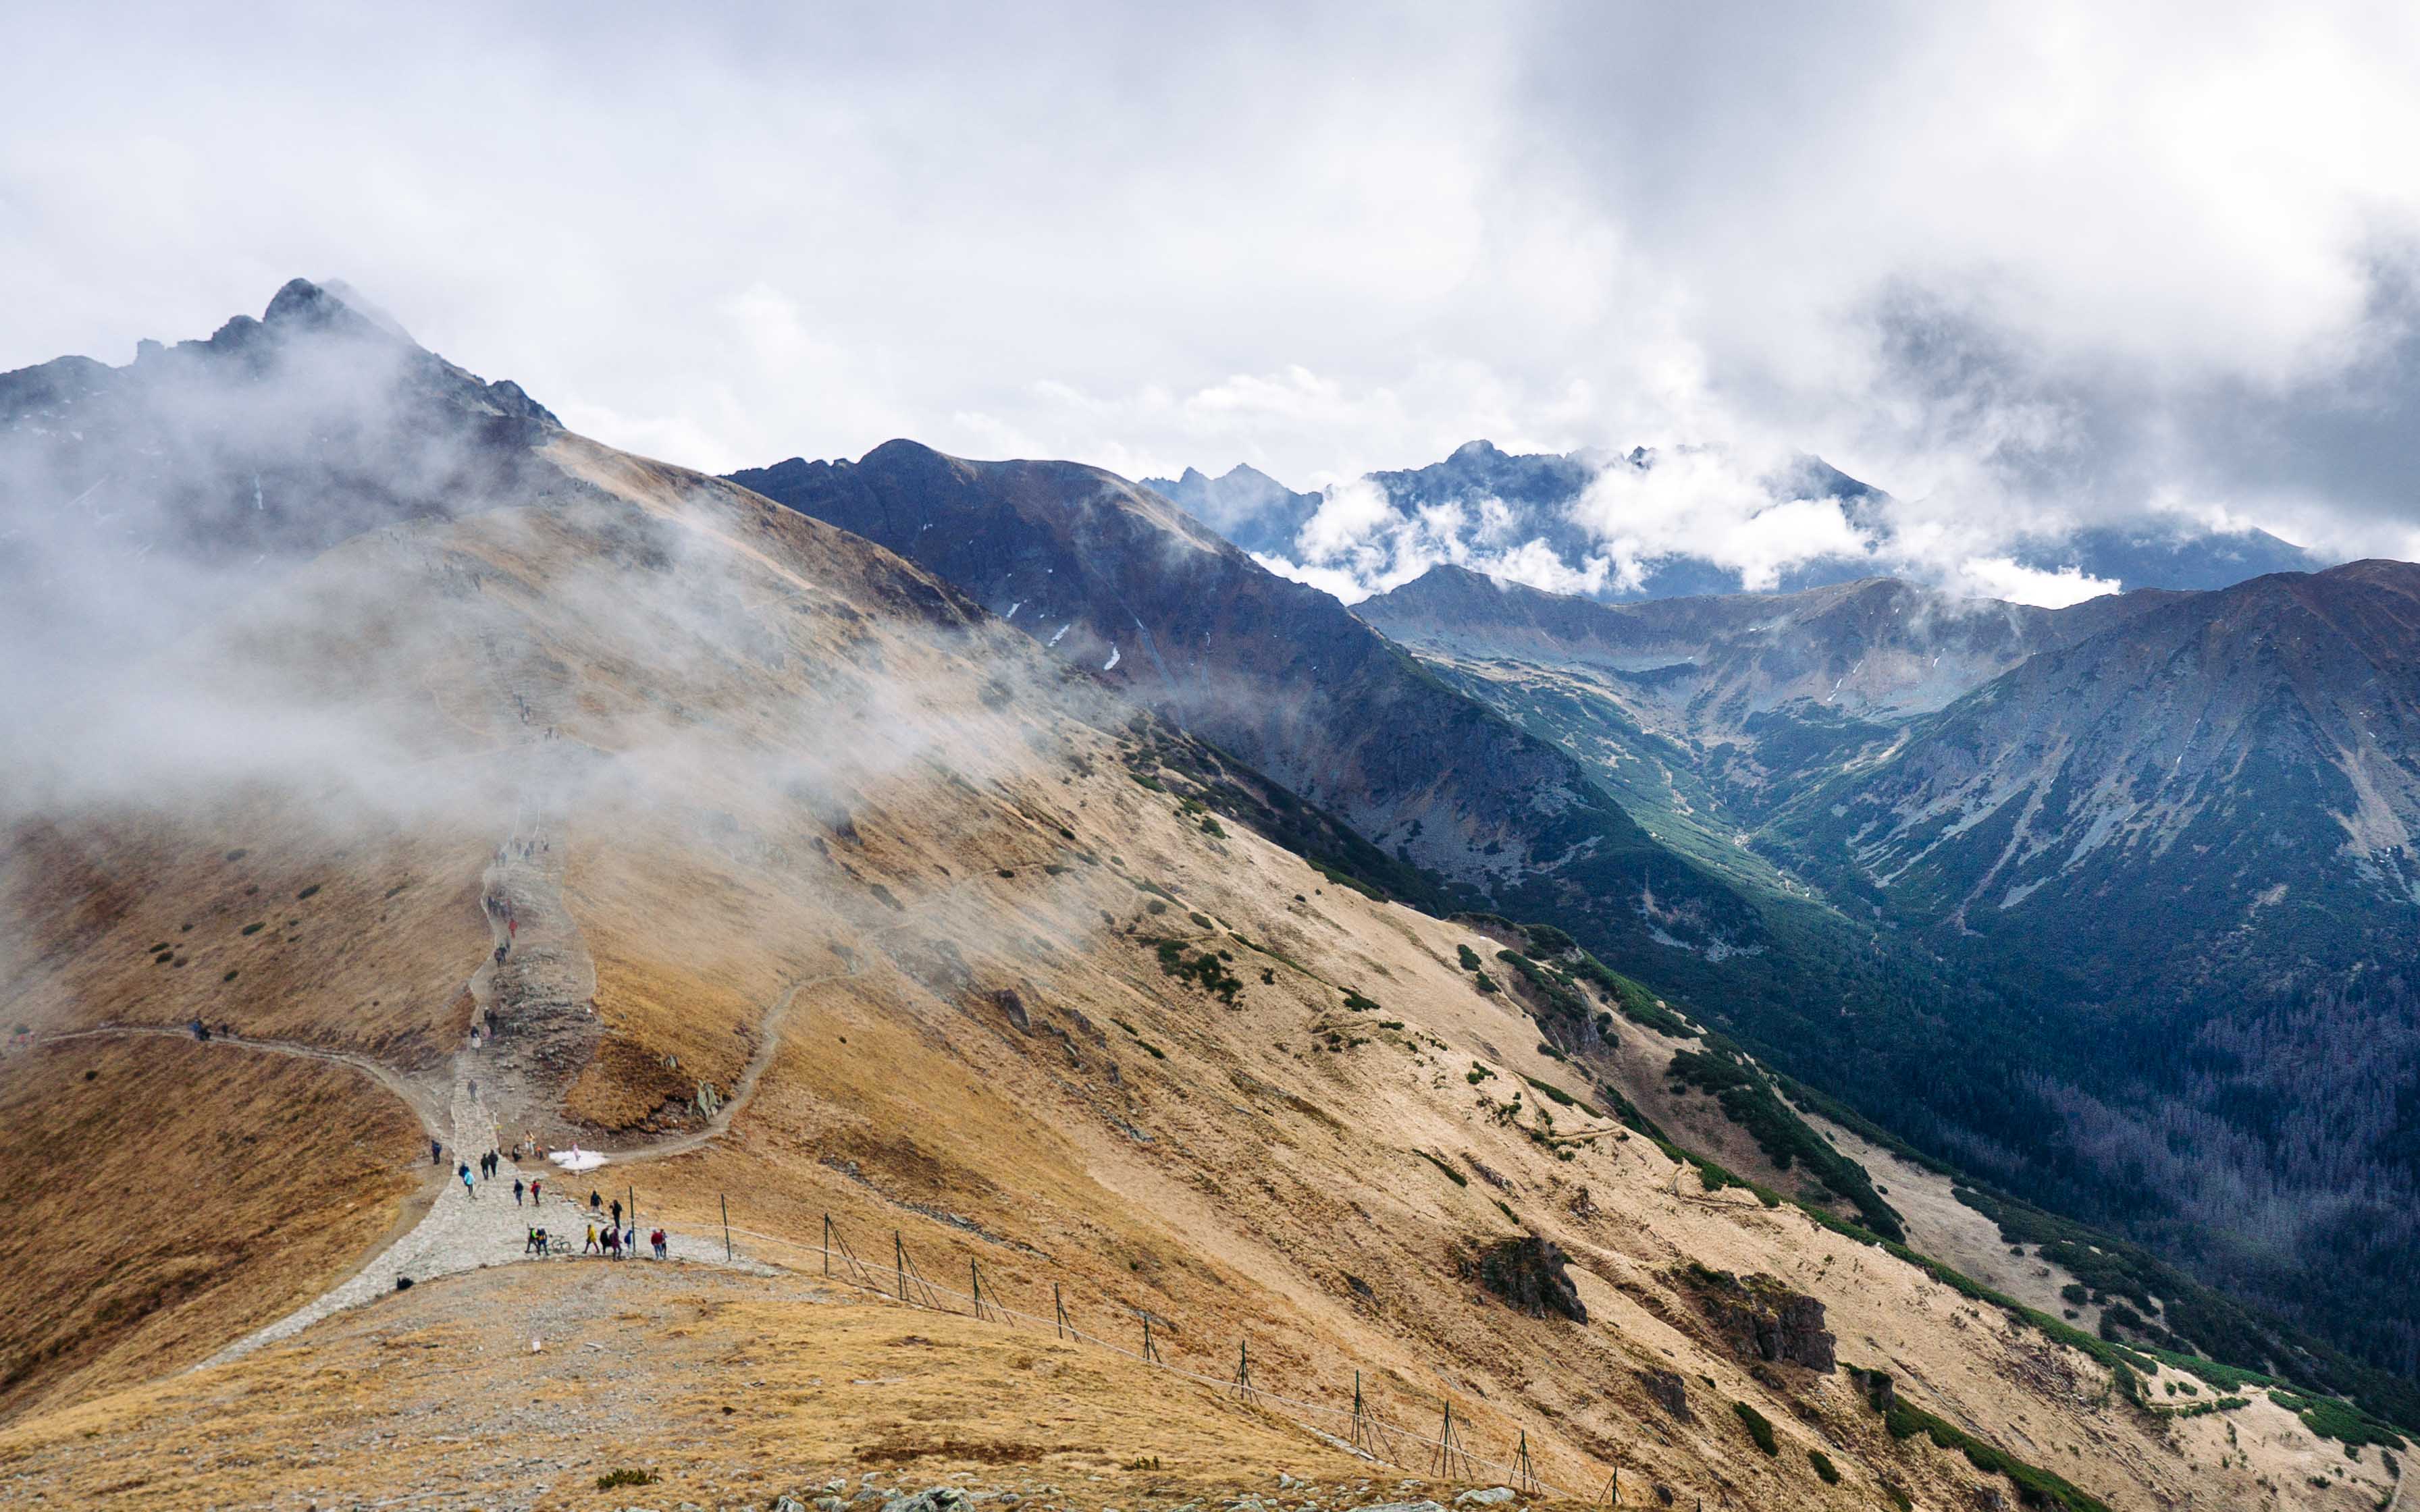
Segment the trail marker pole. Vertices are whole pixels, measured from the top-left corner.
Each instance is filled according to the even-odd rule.
[[[1619,1479],[1619,1472],[1617,1467],[1610,1474],[1604,1491],[1600,1499],[1607,1505],[1616,1507],[1620,1506]]]
[[[831,1275],[830,1264],[832,1227],[830,1216],[828,1212],[823,1215],[823,1242],[822,1248],[823,1274],[828,1278]]]
[[[1526,1427],[1521,1432],[1512,1468],[1517,1489],[1527,1496],[1536,1497],[1539,1493],[1539,1485],[1534,1470],[1534,1465],[1527,1443]]]
[[[1148,1363],[1163,1363],[1153,1342],[1151,1328],[1151,1314],[1146,1310],[1142,1315],[1143,1359]]]
[[[1249,1400],[1252,1393],[1249,1365],[1248,1339],[1239,1341],[1238,1369],[1235,1380],[1235,1391],[1239,1399]]]
[[[1063,1339],[1069,1337],[1073,1329],[1063,1306],[1060,1283],[1053,1281],[1054,1318],[1057,1335]]]
[[[981,1289],[980,1273],[976,1262],[970,1257],[970,1265],[972,1303],[974,1316],[979,1319],[984,1319],[986,1315]]]
[[[722,1223],[726,1244],[726,1262],[730,1262],[734,1257],[733,1248],[728,1219],[727,1195],[718,1194],[721,1203]]]
[[[899,1230],[894,1229],[894,1257],[898,1295],[903,1303],[908,1301],[906,1278],[906,1261],[903,1238]]]

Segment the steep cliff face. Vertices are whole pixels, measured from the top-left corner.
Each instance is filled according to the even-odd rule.
[[[1445,685],[1324,593],[1273,575],[1159,497],[1102,471],[1065,462],[970,462],[895,440],[855,463],[793,461],[733,475],[734,482],[891,548],[943,576],[1061,657],[1162,712],[1345,819],[1378,845],[1435,874],[1439,887],[1466,902],[1539,906],[1549,896],[1595,923],[1599,941],[1645,939],[1653,930],[1697,942],[1747,943],[1756,921],[1728,888],[1659,847],[1568,756]]]

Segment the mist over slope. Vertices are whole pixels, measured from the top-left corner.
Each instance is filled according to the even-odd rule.
[[[790,461],[733,478],[772,499],[890,547],[953,581],[1050,652],[1157,709],[1336,814],[1431,880],[1374,878],[1416,899],[1585,920],[1601,943],[1665,935],[1716,951],[1754,946],[1758,920],[1725,887],[1660,848],[1565,755],[1442,685],[1325,594],[1272,574],[1154,494],[1099,470],[1063,462],[969,462],[898,440],[855,463]]]

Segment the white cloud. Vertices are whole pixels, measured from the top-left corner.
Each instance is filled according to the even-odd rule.
[[[2171,491],[2345,550],[2408,549],[2420,374],[2388,284],[2420,239],[2418,34],[2393,8],[2051,4],[1870,7],[1784,17],[1646,5],[1338,9],[1032,7],[999,11],[584,6],[575,28],[554,8],[257,8],[234,16],[164,5],[19,8],[0,76],[0,369],[80,350],[121,362],[137,337],[200,334],[293,274],[349,277],[440,351],[531,392],[602,439],[710,468],[860,453],[897,434],[965,453],[1067,455],[1135,474],[1249,462],[1296,486],[1432,460],[1478,435],[1513,449],[1697,444],[1742,456],[1810,450],[1906,499],[1911,522],[1987,559],[2034,518],[2109,516]],[[1758,574],[1838,540],[1818,510],[1770,517],[1703,500],[1701,520],[1643,516],[1617,575],[1665,538],[1704,537]],[[2350,415],[2381,438],[2365,452],[2328,430]]]
[[[1969,559],[1961,564],[1958,586],[1974,595],[2049,608],[2059,608],[2121,591],[2122,586],[2118,580],[2090,577],[2072,566],[2052,571],[2025,566],[2004,557]]]

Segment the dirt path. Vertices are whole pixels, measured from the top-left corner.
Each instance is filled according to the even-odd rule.
[[[284,1040],[249,1038],[212,1031],[209,1043],[344,1066],[368,1076],[410,1105],[431,1138],[449,1140],[451,1130],[435,1090],[365,1056]],[[96,1039],[152,1037],[183,1040],[192,1039],[190,1028],[173,1026],[139,1025],[107,1025],[41,1036],[41,1044]]]
[[[851,960],[845,969],[803,980],[786,990],[761,1020],[757,1047],[732,1090],[702,1130],[625,1151],[609,1152],[614,1164],[624,1165],[670,1157],[693,1151],[726,1134],[735,1117],[751,1103],[762,1077],[780,1048],[783,1026],[798,995],[811,988],[860,975],[859,964]]]

